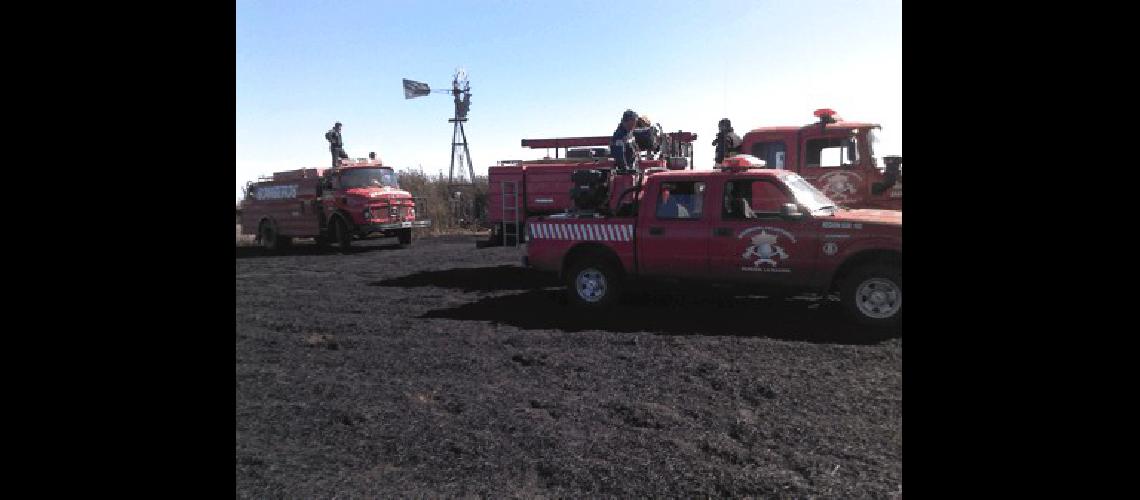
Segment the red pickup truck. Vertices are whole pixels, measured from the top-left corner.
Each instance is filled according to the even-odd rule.
[[[902,308],[901,250],[901,210],[843,209],[796,173],[783,170],[757,168],[751,157],[735,159],[727,168],[711,171],[667,171],[646,175],[636,187],[628,189],[631,199],[616,211],[590,209],[588,200],[567,213],[527,218],[529,241],[523,264],[542,271],[557,272],[566,283],[571,304],[593,309],[614,304],[628,279],[665,278],[744,286],[768,291],[838,293],[845,310],[858,322],[875,326],[894,326],[900,321]],[[608,199],[605,195],[589,195],[590,189],[605,190],[605,186],[582,186],[579,191],[587,193],[581,200]]]

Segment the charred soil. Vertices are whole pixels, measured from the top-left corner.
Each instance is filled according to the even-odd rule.
[[[684,291],[635,292],[610,313],[588,318],[565,306],[556,279],[519,267],[522,248],[475,249],[473,236],[421,238],[405,249],[388,240],[359,242],[347,255],[301,243],[274,256],[239,246],[236,257],[236,470],[238,497],[505,496],[637,496],[888,497],[901,493],[901,334],[866,331],[845,322],[837,304],[822,300],[686,295]]]

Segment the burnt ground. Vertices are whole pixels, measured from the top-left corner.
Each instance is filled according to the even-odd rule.
[[[238,497],[506,496],[833,497],[889,497],[901,493],[901,334],[867,331],[843,322],[839,308],[830,301],[713,296],[687,297],[683,290],[633,293],[614,313],[592,318],[567,308],[553,280],[518,266],[521,249],[474,249],[474,236],[419,239],[403,250],[383,240],[365,242],[347,256],[303,245],[273,257],[239,246],[236,261],[236,476]]]

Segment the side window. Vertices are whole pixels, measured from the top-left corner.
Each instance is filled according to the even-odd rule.
[[[791,198],[774,183],[763,180],[734,180],[726,183],[725,187],[722,214],[722,218],[726,220],[741,220],[767,216],[780,213],[780,209],[783,204],[791,202]]]
[[[782,141],[771,141],[769,142],[762,142],[754,143],[751,147],[750,154],[766,162],[767,167],[781,169],[785,168],[786,144]]]
[[[703,205],[703,198],[705,191],[705,183],[701,182],[686,181],[682,182],[661,182],[656,209],[656,216],[660,219],[699,219],[702,213]]]
[[[854,138],[847,139],[843,138],[826,138],[822,139],[811,139],[806,141],[805,152],[805,166],[812,167],[839,167],[844,165],[856,163],[858,159],[857,146]]]

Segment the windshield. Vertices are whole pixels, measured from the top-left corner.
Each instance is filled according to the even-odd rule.
[[[879,143],[881,142],[879,134],[879,127],[873,127],[868,130],[868,146],[871,158],[877,158],[876,152],[879,147]],[[880,162],[876,161],[876,165]]]
[[[363,168],[343,171],[340,176],[342,186],[346,189],[351,188],[379,187],[383,186],[398,187],[395,173],[392,169],[384,168]]]
[[[786,184],[790,189],[796,200],[811,212],[815,212],[824,209],[834,209],[836,204],[820,191],[798,175],[792,174],[784,178]]]

